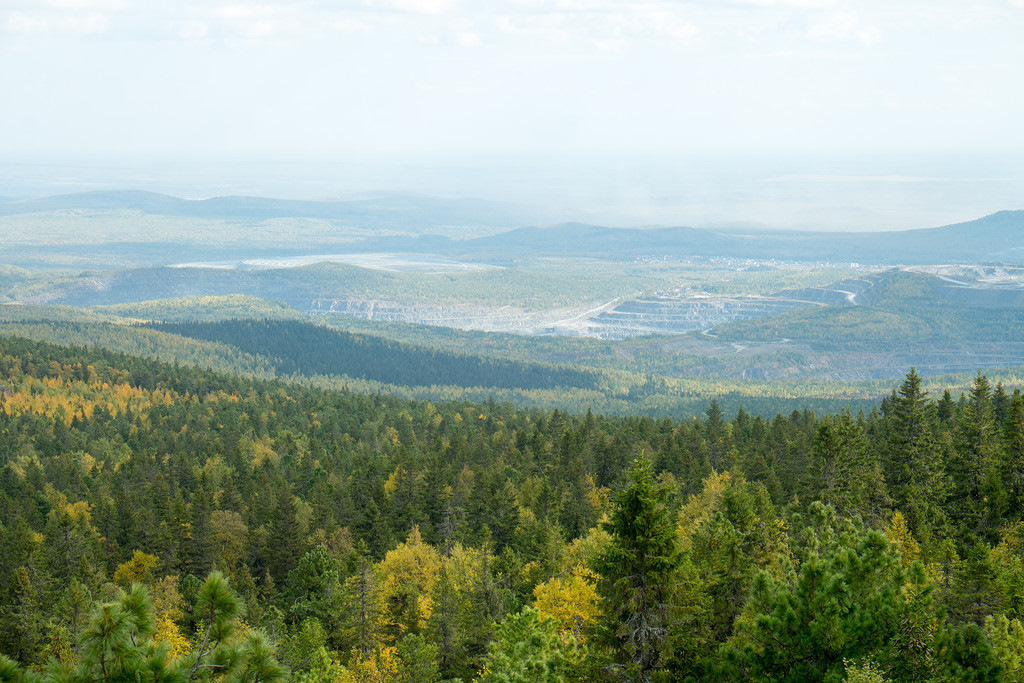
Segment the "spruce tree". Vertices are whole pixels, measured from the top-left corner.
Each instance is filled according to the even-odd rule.
[[[1018,516],[1024,507],[1024,401],[1018,389],[1013,396],[1005,428],[1006,436],[1006,458],[1004,464],[1003,480],[1009,496],[1009,509],[1017,511]]]
[[[629,485],[615,497],[609,520],[602,525],[611,536],[610,545],[594,564],[599,577],[598,590],[606,602],[607,630],[617,654],[613,667],[634,679],[649,683],[655,671],[663,665],[675,580],[679,562],[679,554],[674,526],[664,503],[665,491],[655,485],[650,458],[643,454],[633,462],[629,475]]]
[[[887,450],[883,465],[886,484],[899,509],[903,511],[913,533],[919,537],[927,536],[943,525],[943,505],[949,487],[942,460],[942,450],[937,435],[937,417],[935,407],[921,387],[921,379],[912,367],[899,390],[888,399],[883,408],[886,426]]]
[[[847,516],[859,515],[866,520],[876,522],[884,517],[888,499],[880,463],[868,443],[859,424],[846,412],[837,417],[829,417],[822,420],[814,441],[807,485],[810,496],[834,507],[838,513]]]
[[[1002,444],[993,409],[991,387],[986,377],[979,373],[972,384],[970,395],[956,425],[955,446],[946,465],[952,479],[955,504],[953,510],[962,532],[979,534],[988,541],[993,541],[1007,506],[1009,496],[1003,482],[1004,457]]]

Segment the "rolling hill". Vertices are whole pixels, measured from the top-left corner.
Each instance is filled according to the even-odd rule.
[[[227,196],[202,199],[186,199],[145,191],[124,190],[120,191],[98,191],[0,203],[0,215],[11,215],[80,210],[105,211],[135,211],[152,215],[211,219],[264,220],[279,218],[311,218],[353,223],[371,223],[376,225],[428,227],[458,225],[508,227],[538,220],[540,213],[511,203],[471,199],[454,199],[405,193],[384,193],[370,198],[344,201],[307,201],[245,196]]]
[[[768,231],[738,227],[707,229],[690,227],[612,228],[576,223],[543,226],[543,216],[536,210],[508,203],[396,193],[346,201],[309,201],[237,196],[192,200],[141,191],[101,191],[0,203],[0,222],[19,235],[6,252],[11,265],[40,261],[39,248],[45,248],[51,259],[66,251],[72,264],[87,244],[91,263],[102,262],[92,251],[106,244],[129,263],[136,248],[138,262],[153,266],[171,263],[183,252],[193,253],[196,242],[235,258],[266,254],[269,248],[283,253],[392,252],[425,253],[504,264],[528,258],[552,257],[595,258],[611,260],[719,258],[896,265],[993,262],[1024,263],[1024,211],[1002,211],[967,223],[895,232],[818,232]],[[118,224],[108,239],[95,237],[111,224]],[[46,227],[33,242],[33,225],[37,223]]]
[[[782,261],[820,261],[899,264],[972,263],[990,261],[1024,264],[1024,211],[1003,211],[971,222],[942,227],[906,231],[873,233],[736,231],[731,229],[713,230],[681,227],[642,229],[609,228],[578,224],[566,224],[544,228],[528,227],[468,241],[459,245],[461,256],[479,258],[487,254],[503,254],[508,258],[530,254],[573,255],[605,258],[622,257],[682,257],[772,259]]]

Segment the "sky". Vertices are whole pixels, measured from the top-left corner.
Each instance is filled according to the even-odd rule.
[[[1024,0],[258,0],[0,0],[0,155],[9,159],[100,154],[330,156],[349,154],[507,154],[668,153],[701,150],[1024,150]]]

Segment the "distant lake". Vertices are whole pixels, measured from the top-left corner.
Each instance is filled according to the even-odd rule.
[[[168,267],[183,268],[239,269],[258,270],[299,267],[322,263],[336,263],[383,271],[438,273],[460,271],[475,271],[499,268],[497,266],[457,261],[443,258],[413,254],[383,253],[369,253],[367,254],[345,254],[294,256],[274,258],[259,258],[236,261],[204,261],[174,264]]]

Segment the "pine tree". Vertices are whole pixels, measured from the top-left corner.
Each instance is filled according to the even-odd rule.
[[[810,506],[812,521],[801,532],[803,548],[796,548],[800,565],[786,575],[762,572],[755,578],[746,612],[737,623],[737,636],[725,652],[726,658],[735,668],[728,677],[755,680],[837,680],[846,659],[856,660],[884,655],[897,634],[900,617],[898,600],[905,576],[899,556],[880,533],[859,527],[848,520],[837,522],[833,510],[816,502]]]
[[[482,683],[562,683],[567,680],[572,664],[570,648],[559,636],[556,622],[551,617],[542,617],[535,609],[527,608],[520,613],[507,617],[498,628],[483,663],[483,670],[478,680]]]
[[[286,672],[275,659],[273,647],[261,633],[252,631],[242,643],[232,637],[239,612],[239,601],[222,576],[215,571],[206,580],[199,592],[194,610],[203,626],[197,634],[197,645],[188,657],[172,658],[169,644],[156,638],[158,631],[149,594],[144,587],[135,584],[114,601],[97,606],[79,637],[80,655],[76,663],[52,660],[41,675],[34,672],[22,674],[12,661],[0,655],[0,681],[9,682],[30,680],[39,683],[61,683],[91,681],[130,683],[187,683],[198,680],[208,683],[272,683],[284,677]]]

